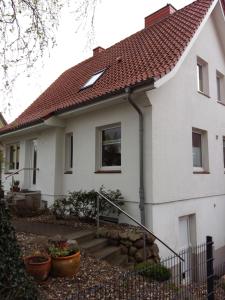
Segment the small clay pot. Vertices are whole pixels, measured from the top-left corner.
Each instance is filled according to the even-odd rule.
[[[52,272],[53,276],[60,277],[71,277],[75,275],[79,270],[80,266],[80,251],[72,255],[68,256],[52,258]]]
[[[42,281],[46,280],[49,274],[51,267],[51,257],[50,257],[46,255],[40,255],[42,254],[34,256],[29,256],[24,259],[24,261],[27,273],[29,274],[33,277],[38,281]]]

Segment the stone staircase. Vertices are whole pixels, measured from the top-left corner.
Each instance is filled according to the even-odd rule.
[[[117,266],[127,267],[128,265],[128,256],[126,255],[121,254],[121,247],[117,246],[110,245],[109,240],[105,238],[96,238],[96,234],[95,231],[85,231],[83,232],[79,232],[79,236],[76,232],[75,233],[64,236],[68,239],[73,239],[77,240],[78,244],[79,244],[80,248],[84,250],[92,256],[98,259],[107,261],[109,263],[113,265],[119,265]]]
[[[84,250],[92,256],[98,259],[104,260],[108,262],[113,265],[118,265],[124,267],[126,267],[128,263],[128,255],[121,255],[121,250],[119,246],[110,245],[109,240],[105,238],[96,238],[96,230],[84,230],[76,231],[72,228],[64,225],[52,224],[48,224],[36,222],[28,222],[21,220],[14,220],[13,224],[17,232],[23,232],[46,236],[52,239],[54,236],[59,235],[66,239],[75,239],[78,243],[80,248]]]

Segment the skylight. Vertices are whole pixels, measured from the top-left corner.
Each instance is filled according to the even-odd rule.
[[[105,70],[102,70],[96,73],[84,84],[82,88],[83,88],[83,89],[91,86],[101,77]]]

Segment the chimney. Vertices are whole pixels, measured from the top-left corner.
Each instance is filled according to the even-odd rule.
[[[171,4],[167,4],[166,6],[162,8],[150,15],[146,17],[145,18],[145,28],[152,26],[152,25],[157,23],[163,19],[173,14],[176,10]]]
[[[105,49],[99,46],[93,49],[93,56],[94,56],[99,53],[104,51]]]

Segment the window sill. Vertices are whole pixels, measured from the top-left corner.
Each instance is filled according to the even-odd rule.
[[[93,173],[98,174],[115,174],[113,173],[119,174],[123,172],[120,170],[98,170]]]
[[[208,98],[212,98],[211,97],[203,92],[199,91],[197,91],[199,94],[204,96]]]
[[[210,172],[206,171],[193,171],[193,174],[210,174]]]
[[[64,174],[73,174],[73,171],[71,171],[67,170],[69,171],[64,171]]]

